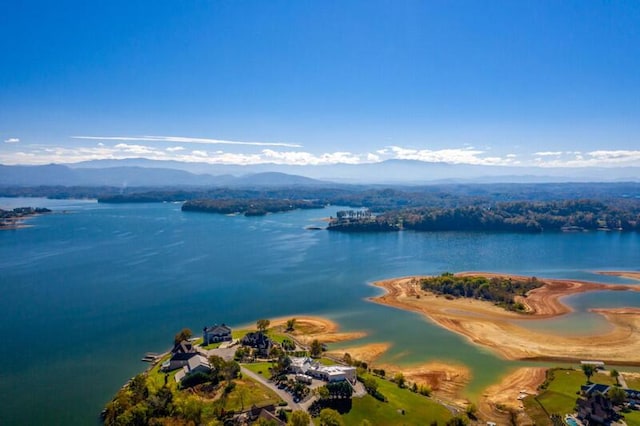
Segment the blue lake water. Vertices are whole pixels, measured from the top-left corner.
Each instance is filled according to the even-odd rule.
[[[94,202],[21,199],[0,199],[0,208],[20,206],[48,206],[57,212],[28,220],[32,227],[0,233],[0,332],[6,344],[0,345],[0,424],[92,424],[107,401],[127,379],[147,367],[139,361],[144,352],[167,350],[175,333],[185,326],[195,331],[213,323],[246,324],[259,318],[301,314],[324,315],[336,320],[344,330],[364,330],[370,333],[363,341],[389,341],[394,345],[384,359],[405,365],[433,360],[449,360],[468,365],[474,373],[467,392],[475,394],[517,364],[505,361],[432,324],[419,315],[369,303],[365,299],[380,292],[368,283],[394,276],[475,270],[610,282],[631,282],[620,278],[594,275],[595,270],[637,270],[640,265],[640,235],[635,233],[516,234],[436,233],[345,234],[306,230],[305,226],[323,224],[320,218],[334,215],[339,208],[299,211],[252,218],[199,213],[182,213],[179,204],[139,204],[105,205]],[[586,312],[589,307],[640,306],[640,299],[621,292],[576,295],[567,301],[577,309],[576,316],[548,326],[585,333],[599,324],[597,315]]]

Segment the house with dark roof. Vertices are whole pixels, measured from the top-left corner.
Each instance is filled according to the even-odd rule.
[[[183,353],[192,353],[196,352],[196,350],[193,346],[192,342],[191,342],[187,340],[183,340],[182,342],[176,343],[171,351],[172,354]]]
[[[595,394],[598,393],[605,395],[606,395],[609,390],[610,386],[609,385],[592,383],[593,384],[585,385],[581,386],[581,393],[586,396],[590,396]]]
[[[260,331],[255,332],[250,332],[245,335],[241,340],[242,345],[251,347],[255,349],[257,357],[267,357],[270,351],[273,346],[273,342],[267,335]]]
[[[226,341],[232,341],[232,332],[231,328],[227,326],[224,323],[220,325],[216,324],[210,327],[204,327],[203,332],[203,345],[207,345],[212,343],[216,343]]]
[[[619,416],[614,410],[611,400],[603,394],[599,392],[595,392],[584,398],[579,398],[577,401],[577,415],[578,419],[591,426],[594,425],[609,425],[617,420]]]

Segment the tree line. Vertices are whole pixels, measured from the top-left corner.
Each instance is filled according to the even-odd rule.
[[[545,231],[615,230],[626,231],[640,231],[640,200],[619,200],[606,203],[598,200],[583,199],[583,200],[545,201],[525,201],[490,203],[479,205],[454,207],[450,208],[430,207],[411,208],[389,211],[375,217],[376,227],[372,227],[373,220],[369,217],[333,220],[329,226],[335,230],[358,232],[367,232],[381,228],[385,230],[395,230],[404,229],[420,231],[475,231],[539,233]]]
[[[509,310],[524,312],[525,308],[523,304],[516,301],[516,296],[526,297],[528,292],[543,285],[543,283],[534,277],[526,279],[517,279],[509,277],[493,277],[489,278],[481,276],[456,276],[450,273],[445,273],[439,276],[423,278],[420,283],[422,289],[431,293],[444,295],[457,298],[462,297],[490,301]]]

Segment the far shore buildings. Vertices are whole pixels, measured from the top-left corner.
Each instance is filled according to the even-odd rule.
[[[308,376],[323,380],[327,382],[331,382],[348,381],[353,384],[356,382],[356,368],[351,366],[332,365],[330,366],[323,365],[309,357],[290,357],[291,363],[289,367],[290,371],[298,375]]]
[[[210,327],[204,327],[203,332],[203,345],[209,345],[209,344],[232,340],[232,332],[231,328],[227,326],[224,323],[220,325],[216,324]]]

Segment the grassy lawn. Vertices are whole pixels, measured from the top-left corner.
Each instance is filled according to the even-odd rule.
[[[266,334],[274,341],[280,344],[284,341],[282,340],[287,339],[291,340],[290,337],[283,333],[276,331],[273,329],[269,329]]]
[[[622,374],[624,377],[628,387],[631,389],[640,390],[640,378],[625,376]]]
[[[546,390],[541,392],[536,399],[546,410],[550,414],[559,414],[563,416],[574,411],[579,390],[581,386],[586,384],[586,378],[583,372],[579,370],[556,370],[554,374],[555,378],[551,382]],[[592,383],[597,383],[611,385],[615,383],[615,379],[611,378],[608,373],[596,373],[591,378]],[[529,414],[532,418],[541,416],[539,406],[536,406],[535,401],[526,401],[525,405]]]
[[[624,417],[626,422],[628,426],[640,426],[640,411],[631,411],[628,413],[624,413]]]
[[[245,335],[251,331],[252,330],[245,329],[241,329],[239,330],[233,330],[232,333],[232,337],[234,340],[237,339],[242,339]]]
[[[215,349],[219,348],[222,343],[223,342],[216,342],[214,343],[210,343],[209,345],[203,346],[202,347],[207,350],[214,349]]]
[[[249,409],[253,404],[260,406],[279,403],[281,400],[274,392],[251,378],[236,379],[236,388],[229,394],[225,405],[225,409],[239,411],[244,407],[244,409]]]
[[[164,386],[165,380],[165,373],[160,370],[162,363],[170,358],[170,353],[164,357],[148,372],[147,377],[147,385],[151,391],[156,392]],[[178,388],[174,379],[174,374],[181,370],[179,369],[169,372],[169,376],[167,382],[170,388],[174,391]]]
[[[325,357],[323,357],[318,360],[321,365],[329,366],[338,364],[333,360]]]
[[[378,390],[387,398],[389,402],[382,402],[369,395],[359,398],[353,398],[353,404],[351,410],[342,416],[346,425],[356,425],[366,418],[373,425],[424,425],[436,421],[440,424],[444,424],[452,416],[448,410],[431,399],[411,392],[407,389],[400,389],[396,385],[385,380],[376,379],[379,385]],[[398,411],[404,409],[404,415]]]
[[[269,370],[273,364],[269,362],[258,362],[256,363],[250,363],[242,364],[242,366],[255,373],[261,375],[267,379],[271,379],[271,374]]]
[[[544,410],[541,406],[539,402],[533,396],[529,396],[523,400],[523,404],[526,412],[533,421],[535,425],[540,426],[553,426],[551,421]]]

